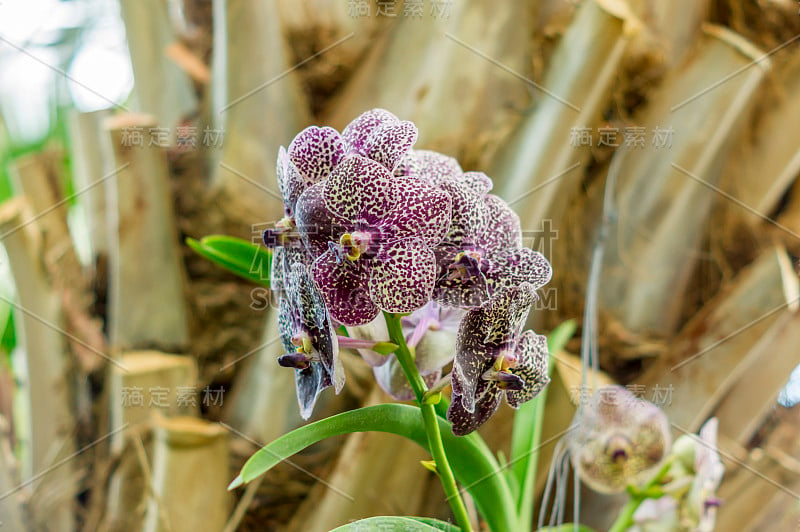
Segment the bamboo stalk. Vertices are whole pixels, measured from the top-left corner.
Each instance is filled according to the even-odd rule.
[[[478,0],[470,2],[454,2],[449,5],[447,14],[426,9],[420,17],[410,16],[398,9],[390,27],[375,43],[354,75],[328,106],[325,121],[340,129],[364,110],[383,106],[403,119],[412,120],[420,130],[417,146],[459,156],[470,164],[488,162],[519,116],[521,109],[528,104],[531,85],[527,79],[530,44],[533,23],[530,8],[498,10],[490,0]]]
[[[794,308],[794,312],[788,310],[777,325],[775,333],[764,337],[755,345],[745,361],[736,368],[738,379],[718,405],[714,414],[720,421],[720,431],[741,445],[746,445],[753,437],[775,407],[780,390],[786,385],[787,377],[800,362],[800,354],[796,348],[800,343],[800,318]],[[800,299],[800,293],[795,288],[795,293]]]
[[[701,29],[701,24],[708,16],[710,0],[677,0],[670,2],[661,2],[657,0],[629,0],[636,12],[647,24],[648,29],[652,31],[654,38],[658,41],[659,49],[657,53],[661,53],[665,65],[674,66],[679,63],[695,44]]]
[[[662,140],[669,139],[669,145],[650,149],[629,149],[621,167],[618,199],[619,217],[612,226],[608,248],[617,252],[606,253],[600,296],[603,308],[632,332],[663,336],[672,333],[677,325],[683,301],[678,295],[683,293],[694,265],[701,241],[702,228],[719,193],[715,191],[724,159],[769,64],[768,60],[755,61],[762,54],[741,37],[723,28],[706,25],[699,50],[662,84],[641,122],[647,132],[662,130]],[[751,66],[738,76],[726,79],[731,72]],[[713,89],[714,97],[705,96]]]
[[[67,202],[61,189],[60,168],[61,154],[56,149],[17,158],[12,167],[12,180],[17,191],[26,196],[36,222],[42,233],[42,258],[46,273],[53,290],[61,298],[62,312],[71,348],[77,359],[80,369],[88,373],[100,367],[104,361],[101,355],[107,348],[100,321],[91,315],[90,310],[94,297],[73,244],[67,220]]]
[[[111,530],[125,531],[138,529],[142,525],[144,496],[147,488],[141,464],[133,447],[135,440],[142,439],[149,448],[153,416],[157,412],[169,416],[184,416],[199,414],[196,362],[190,357],[149,351],[123,353],[119,366],[113,366],[110,374],[111,402],[111,451],[119,457],[119,465],[110,480],[107,499],[107,523]]]
[[[343,525],[352,520],[377,515],[417,515],[421,504],[428,473],[418,462],[429,458],[428,454],[413,443],[393,435],[380,433],[354,433],[349,436],[339,456],[336,467],[324,483],[317,484],[287,527],[287,531],[328,530]],[[366,405],[386,402],[386,397],[376,385],[368,397]]]
[[[733,196],[747,204],[751,209],[734,206],[730,207],[736,219],[741,220],[751,227],[761,224],[775,209],[800,172],[800,150],[794,137],[785,133],[793,130],[800,121],[800,102],[795,96],[800,90],[800,59],[793,57],[788,65],[781,65],[781,72],[776,72],[778,97],[765,98],[762,110],[751,134],[747,136],[743,145],[727,166],[725,172],[725,187]]]
[[[542,96],[532,114],[521,123],[494,164],[491,175],[500,180],[501,195],[509,200],[520,215],[523,228],[535,228],[543,219],[558,218],[569,201],[579,189],[583,172],[578,169],[590,157],[589,149],[571,146],[570,137],[575,128],[590,128],[597,123],[610,98],[613,81],[631,36],[636,34],[640,24],[631,12],[625,9],[625,4],[593,0],[582,5],[554,53],[551,62],[551,67],[541,85],[549,92]]]
[[[766,251],[752,264],[738,275],[727,289],[714,298],[682,331],[669,350],[668,356],[662,357],[637,381],[650,389],[658,386],[662,391],[671,390],[669,404],[659,404],[673,423],[690,431],[697,431],[719,403],[728,395],[735,401],[748,401],[755,394],[752,414],[762,414],[766,398],[762,394],[771,394],[770,390],[757,391],[751,387],[749,372],[755,370],[753,364],[764,364],[764,356],[774,356],[774,351],[768,349],[781,329],[790,330],[800,297],[797,285],[797,279],[785,250],[778,246]],[[720,416],[721,427],[740,422]],[[775,397],[782,384],[772,381]],[[738,419],[742,414],[728,411],[726,415]],[[781,355],[792,361],[797,359],[792,355]],[[769,374],[769,369],[763,367],[763,377]],[[784,337],[779,345],[785,346],[784,341],[792,338]],[[778,368],[785,368],[786,364],[778,363]]]
[[[224,131],[224,141],[220,155],[216,150],[210,152],[214,175],[212,192],[229,223],[250,224],[276,220],[282,216],[282,206],[276,182],[275,164],[279,146],[288,144],[307,122],[307,103],[291,69],[281,29],[275,0],[252,2],[241,0],[213,0],[215,45],[212,63],[212,83],[211,120],[215,129]]]
[[[195,94],[188,77],[184,71],[166,57],[166,48],[176,40],[169,18],[165,2],[158,0],[121,0],[120,5],[122,17],[125,27],[135,80],[134,95],[136,102],[136,110],[154,115],[158,126],[170,128],[170,139],[174,143],[176,136],[172,129],[189,113],[195,110],[197,105]]]
[[[112,152],[108,135],[102,125],[108,114],[107,109],[89,113],[71,112],[69,118],[71,153],[75,189],[80,192],[76,197],[76,201],[82,206],[89,230],[90,245],[93,259],[91,263],[96,264],[98,256],[106,257],[108,253],[108,226],[106,216],[105,186],[101,181],[102,177],[108,174],[112,169]]]
[[[69,463],[50,470],[51,465],[72,454],[74,447],[72,436],[75,424],[70,407],[72,403],[68,377],[69,367],[62,327],[63,316],[60,307],[60,296],[53,288],[44,267],[42,238],[35,223],[31,222],[29,209],[25,200],[19,196],[0,206],[0,230],[19,298],[19,304],[15,306],[16,323],[21,327],[20,342],[24,355],[30,419],[26,420],[29,425],[30,440],[24,447],[21,477],[23,481],[30,481],[41,475],[36,491],[47,491],[50,486],[59,486],[57,501],[40,501],[39,508],[50,503],[51,513],[44,515],[33,513],[32,518],[37,527],[45,522],[52,531],[68,531],[72,529],[74,520],[72,505],[75,486],[68,483],[72,468]]]
[[[227,431],[218,424],[191,417],[157,418],[155,429],[152,476],[152,486],[153,497],[149,502],[143,531],[148,532],[165,531],[174,532],[206,530],[222,530],[226,523],[230,501],[226,488],[229,476]]]
[[[66,204],[61,201],[63,197],[58,166],[59,158],[53,151],[22,156],[14,161],[12,176],[15,191],[26,196],[33,215],[37,216],[37,225],[42,233],[43,250],[46,254],[45,259],[47,264],[58,264],[62,266],[66,261],[71,268],[79,267],[71,242],[67,221]]]
[[[110,132],[118,172],[109,180],[108,207],[111,237],[110,254],[110,286],[109,333],[111,345],[118,348],[140,348],[156,346],[165,349],[176,349],[188,344],[188,312],[184,291],[185,277],[174,217],[166,156],[163,148],[156,145],[146,146],[126,146],[126,137],[133,128],[149,129],[156,126],[155,119],[145,115],[121,114],[109,119],[106,125]]]

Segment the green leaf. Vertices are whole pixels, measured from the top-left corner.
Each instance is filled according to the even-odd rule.
[[[252,282],[269,288],[269,284],[272,253],[269,249],[238,238],[220,235],[212,235],[203,238],[199,241],[191,238],[186,238],[187,245],[198,254],[233,273]]]
[[[566,523],[564,524],[552,527],[544,527],[538,530],[538,532],[574,532],[577,530],[577,532],[597,532],[590,527],[579,524],[576,529],[575,523]]]
[[[239,475],[228,488],[233,489],[258,477],[286,458],[328,437],[356,432],[376,431],[401,435],[428,449],[428,442],[421,414],[417,407],[399,404],[382,404],[345,412],[304,426],[280,437],[258,451],[245,463]],[[495,459],[481,438],[472,434],[462,437],[453,435],[448,422],[442,418],[438,418],[443,444],[456,479],[472,496],[491,529],[497,531],[512,531],[517,529],[513,500]]]
[[[540,444],[543,419],[547,394],[547,387],[535,398],[523,405],[515,412],[511,446],[511,464],[517,487],[517,505],[520,522],[524,528],[529,528],[533,518],[533,511],[535,483],[537,473],[538,451]],[[548,337],[548,349],[550,356],[549,370],[552,372],[555,353],[562,349],[575,332],[576,324],[575,320],[568,320],[557,327]]]
[[[379,517],[371,517],[346,524],[333,530],[332,532],[361,532],[374,530],[379,531],[426,532],[437,532],[441,531],[450,532],[459,532],[461,529],[451,524],[431,518],[415,517],[381,516]]]
[[[461,530],[459,527],[453,524],[436,519],[427,517],[411,517],[411,519],[427,524],[434,527],[437,530],[448,532],[460,532]]]

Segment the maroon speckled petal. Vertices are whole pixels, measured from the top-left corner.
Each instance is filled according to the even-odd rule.
[[[308,267],[304,264],[297,262],[291,265],[291,270],[288,275],[287,296],[294,301],[304,330],[309,334],[314,348],[319,354],[321,362],[332,378],[335,385],[336,393],[340,392],[344,383],[344,372],[338,359],[338,345],[334,328],[326,308],[323,296],[315,285]]]
[[[485,195],[493,188],[493,180],[483,172],[467,172],[462,175],[457,177],[456,180],[463,184],[478,194]]]
[[[465,408],[463,402],[464,397],[454,393],[449,407],[447,413],[447,418],[452,424],[452,432],[458,436],[462,436],[471,433],[479,427],[493,415],[497,411],[502,397],[501,390],[497,387],[486,381],[481,381],[478,391],[478,397],[475,403],[473,411],[470,411]]]
[[[289,158],[285,149],[281,145],[277,159],[277,173],[278,183],[284,205],[284,211],[287,216],[293,216],[296,202],[306,186],[305,181]]]
[[[368,140],[371,136],[374,130],[384,124],[394,124],[399,121],[397,117],[390,112],[384,109],[376,108],[361,114],[346,126],[342,133],[342,137],[345,142],[346,146],[348,152],[355,153],[366,156],[368,153]]]
[[[327,177],[332,169],[340,162],[345,152],[344,142],[338,132],[334,128],[310,126],[297,135],[289,146],[288,157],[305,179],[307,185],[316,183]]]
[[[400,160],[416,141],[418,136],[417,128],[413,123],[405,121],[394,124],[383,124],[373,130],[366,143],[366,156],[384,165],[388,170],[393,171]]]
[[[458,180],[441,182],[438,187],[448,193],[452,200],[452,215],[450,227],[445,238],[445,244],[459,249],[468,248],[477,248],[478,237],[487,233],[495,222],[491,218],[492,213],[487,205],[484,195],[477,192]]]
[[[396,238],[418,237],[430,246],[435,246],[440,242],[447,232],[450,225],[451,211],[451,200],[449,194],[418,179],[407,177],[395,178],[396,201],[394,209],[386,216],[386,221],[393,229],[393,233]]]
[[[535,291],[532,285],[525,283],[521,285],[510,288],[495,296],[483,306],[470,312],[478,312],[481,316],[481,325],[479,330],[469,333],[482,335],[482,341],[487,344],[500,346],[519,333],[527,318],[531,306],[536,298]]]
[[[392,174],[381,164],[361,156],[353,155],[345,157],[342,161],[331,173],[328,179],[324,183],[323,192],[327,208],[337,215],[342,217],[349,221],[383,219],[387,213],[391,211],[395,203],[393,180]]]
[[[495,250],[509,250],[518,248],[522,246],[522,235],[519,216],[499,197],[491,194],[484,197],[491,222],[477,240],[477,246],[489,254]]]
[[[333,319],[344,325],[362,325],[370,322],[378,315],[379,309],[370,298],[367,288],[367,282],[368,274],[363,261],[352,262],[348,260],[337,261],[335,254],[329,250],[315,260],[312,269],[313,278],[322,293],[329,312]]]
[[[296,205],[295,222],[303,243],[315,258],[327,251],[329,242],[336,241],[341,234],[353,229],[353,225],[332,213],[325,205],[324,194],[324,183],[318,183],[305,190],[298,200]]]
[[[408,239],[391,242],[383,246],[380,257],[372,260],[370,265],[369,292],[371,299],[382,310],[395,313],[411,312],[423,306],[430,300],[435,278],[436,266],[434,254],[421,239]]]
[[[415,176],[436,185],[444,181],[450,180],[462,175],[463,172],[458,162],[453,158],[434,151],[424,150],[417,150],[411,149],[405,154],[396,167],[394,173],[398,176]]]
[[[518,391],[506,390],[506,400],[511,407],[518,408],[523,403],[532,399],[541,392],[550,381],[548,374],[548,349],[545,337],[528,330],[523,333],[518,342],[516,351],[517,365],[509,371],[524,380],[524,388]]]
[[[483,320],[484,316],[480,309],[475,309],[466,313],[461,322],[457,339],[451,379],[454,398],[457,395],[461,397],[460,403],[467,412],[475,412],[476,391],[483,374],[493,363],[498,350],[496,346],[488,346],[484,342]]]
[[[552,269],[546,258],[540,253],[527,248],[520,248],[503,254],[498,253],[491,257],[491,269],[486,275],[490,293],[494,295],[506,289],[528,282],[535,290],[548,283],[552,276]]]
[[[488,280],[482,273],[472,276],[467,279],[463,279],[458,277],[450,278],[445,272],[436,283],[432,297],[439,304],[465,309],[469,309],[478,307],[488,301],[490,296]]]

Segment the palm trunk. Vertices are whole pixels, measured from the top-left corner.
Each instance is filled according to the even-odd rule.
[[[25,384],[25,394],[28,405],[29,419],[18,421],[30,436],[30,442],[23,447],[22,476],[27,492],[31,494],[33,527],[38,530],[45,526],[54,531],[69,531],[74,527],[73,500],[75,489],[70,480],[72,468],[69,463],[53,468],[57,463],[73,453],[75,423],[71,406],[73,401],[69,384],[69,368],[59,295],[55,290],[44,268],[42,237],[38,226],[31,219],[27,204],[21,197],[3,205],[0,211],[0,225],[20,303],[14,305],[17,321],[21,326],[20,344],[24,354],[24,375],[16,374]],[[56,499],[36,498],[37,493],[48,493]]]

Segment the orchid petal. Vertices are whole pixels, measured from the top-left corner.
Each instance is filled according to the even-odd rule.
[[[315,260],[312,267],[312,272],[314,280],[321,291],[331,317],[338,322],[345,325],[362,325],[370,322],[378,315],[379,310],[375,303],[370,299],[367,287],[368,272],[363,263],[346,260],[339,261],[333,252],[329,250]]]
[[[298,200],[296,206],[296,224],[302,240],[309,251],[315,257],[324,254],[328,249],[328,243],[332,241],[336,235],[352,230],[353,224],[349,223],[329,210],[326,206],[324,196],[324,184],[318,183],[305,190]]]
[[[434,246],[439,243],[447,232],[450,225],[451,213],[451,200],[449,194],[414,178],[395,178],[397,199],[394,210],[387,215],[387,221],[392,227],[396,238],[420,237],[430,246]]]
[[[374,130],[385,124],[393,124],[399,121],[395,115],[384,109],[377,108],[363,113],[347,125],[342,133],[342,137],[346,144],[348,151],[354,153],[365,156],[368,154],[368,141]]]
[[[367,151],[366,156],[384,165],[389,171],[393,171],[400,160],[416,141],[418,136],[417,128],[413,123],[405,121],[394,124],[384,124],[373,130],[365,146]]]
[[[316,183],[327,177],[330,172],[340,161],[344,155],[345,151],[344,141],[336,130],[330,127],[309,126],[295,137],[289,147],[288,156],[299,172],[305,179],[307,186]]]
[[[548,352],[546,338],[531,331],[525,331],[520,337],[516,351],[517,362],[516,366],[510,369],[511,373],[521,378],[524,382],[524,388],[518,391],[514,390],[506,390],[506,398],[508,404],[514,408],[518,408],[523,403],[532,399],[541,392],[550,381],[548,374]]]
[[[473,411],[466,410],[463,400],[465,398],[454,393],[449,407],[447,413],[447,418],[452,424],[452,432],[456,435],[462,436],[471,433],[488,420],[497,410],[501,401],[501,390],[486,381],[481,381],[480,385],[476,391],[478,395]]]
[[[395,313],[412,312],[430,301],[435,279],[436,265],[434,254],[421,239],[408,239],[395,241],[383,246],[379,257],[372,260],[370,266],[371,274],[368,282],[370,299],[382,310]]]
[[[324,183],[323,193],[326,207],[335,214],[353,222],[364,219],[368,222],[382,219],[394,206],[395,202],[393,180],[391,173],[379,163],[358,155],[351,155],[344,158],[340,164],[333,170],[328,178]]]

